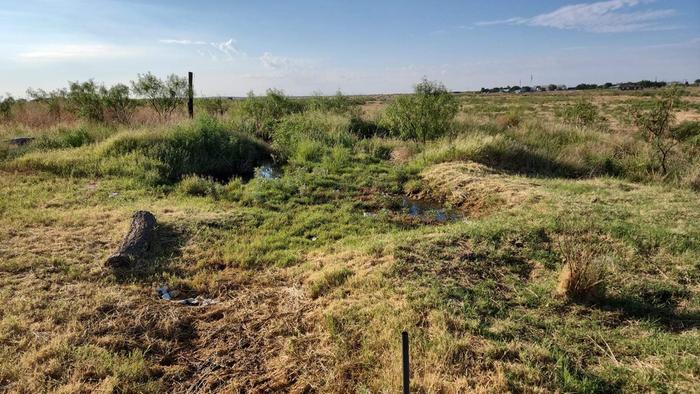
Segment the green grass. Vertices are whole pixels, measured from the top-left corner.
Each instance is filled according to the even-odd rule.
[[[232,128],[238,122],[204,120],[156,130],[108,130],[103,134],[52,131],[45,137],[67,142],[7,148],[0,175],[0,386],[10,391],[140,392],[184,391],[196,384],[200,389],[238,391],[396,392],[400,387],[400,332],[410,331],[413,390],[419,392],[692,392],[700,381],[700,296],[700,200],[686,179],[697,165],[688,142],[678,151],[676,178],[660,179],[650,174],[643,141],[624,133],[566,125],[546,119],[523,118],[517,125],[497,125],[496,113],[465,118],[457,134],[422,146],[413,142],[353,135],[350,115],[308,112],[286,116],[276,124],[272,148]],[[581,301],[556,294],[567,247],[573,245],[591,253],[605,265],[605,290],[600,297]],[[127,230],[131,213],[141,208],[154,212],[159,224],[157,236],[142,265],[120,272],[102,266]],[[437,200],[464,213],[466,219],[443,223],[421,220],[396,207],[395,198],[405,194]],[[580,97],[546,96],[492,98],[468,95],[460,100],[508,112],[516,107],[562,104]],[[274,179],[219,176],[239,174],[242,159],[252,167],[272,150],[284,175]],[[200,296],[218,301],[208,307],[189,307],[158,299],[154,288],[166,283],[178,299]]]

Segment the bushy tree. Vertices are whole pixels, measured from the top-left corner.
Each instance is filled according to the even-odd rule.
[[[103,86],[100,89],[100,96],[103,101],[105,109],[110,113],[114,120],[121,123],[128,123],[131,119],[136,102],[129,97],[129,87],[124,84],[116,84],[108,89]]]
[[[221,116],[225,115],[228,110],[230,106],[227,99],[218,95],[217,97],[203,99],[200,101],[205,111],[209,114],[215,116]]]
[[[12,108],[16,101],[11,94],[8,93],[4,98],[0,95],[0,119],[5,120],[10,120],[12,116]]]
[[[161,120],[165,120],[170,118],[177,107],[186,102],[189,94],[188,79],[171,73],[164,81],[149,72],[145,74],[138,74],[137,80],[131,82],[133,92],[137,95],[144,98],[155,111]]]
[[[456,98],[450,94],[442,83],[430,81],[424,79],[414,87],[414,95],[405,95],[397,97],[394,101],[389,104],[385,112],[383,122],[391,133],[404,139],[414,139],[424,143],[430,139],[437,138],[447,133],[452,129],[455,117],[459,109],[459,104]]]
[[[81,83],[77,81],[69,82],[69,87],[67,97],[69,104],[76,113],[81,117],[90,121],[100,122],[104,121],[104,104],[100,94],[100,87],[92,79]]]
[[[67,99],[67,89],[58,89],[51,91],[45,91],[42,89],[35,89],[29,88],[27,91],[27,95],[34,100],[45,103],[48,107],[49,114],[57,121],[61,121],[64,108],[65,108]]]
[[[681,142],[682,136],[676,134],[672,127],[675,117],[674,111],[680,103],[680,97],[681,93],[680,89],[674,88],[668,90],[652,102],[650,107],[646,107],[641,104],[636,105],[632,109],[632,116],[635,124],[644,135],[647,140],[654,148],[663,176],[668,175],[668,160],[673,151],[674,147]]]

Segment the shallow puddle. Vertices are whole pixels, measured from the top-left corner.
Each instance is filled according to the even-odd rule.
[[[457,210],[451,209],[436,201],[420,199],[415,199],[405,196],[392,196],[386,204],[383,209],[375,210],[363,210],[363,216],[374,216],[382,211],[387,212],[392,212],[395,214],[406,215],[412,218],[415,218],[425,222],[452,222],[464,219],[464,214]]]
[[[429,220],[434,220],[440,222],[456,221],[462,219],[463,215],[458,211],[444,207],[443,205],[435,201],[412,199],[403,195],[399,200],[400,202],[401,211],[406,213],[411,216]]]
[[[272,163],[265,163],[255,169],[254,177],[261,179],[277,179],[282,177],[282,171],[279,167]]]

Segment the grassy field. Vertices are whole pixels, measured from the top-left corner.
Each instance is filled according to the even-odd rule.
[[[630,123],[628,107],[653,101],[656,92],[617,93],[594,91],[523,95],[462,95],[456,123],[449,134],[423,144],[382,135],[382,117],[389,97],[380,97],[339,110],[322,106],[278,117],[263,134],[250,131],[253,123],[236,102],[221,118],[203,117],[164,125],[98,126],[76,121],[44,128],[11,123],[0,127],[0,140],[27,134],[37,139],[25,146],[0,145],[0,392],[398,392],[401,384],[401,331],[411,334],[412,391],[430,393],[493,392],[698,392],[700,374],[700,134],[675,147],[667,176],[660,176],[651,148]],[[135,210],[150,210],[158,220],[157,236],[146,256],[133,267],[117,271],[104,267],[104,260],[117,248]],[[700,90],[689,88],[677,113],[677,124],[700,120]],[[595,105],[599,115],[585,126],[566,121],[563,111],[582,100]],[[159,298],[155,289],[166,284],[176,300],[197,296],[215,301],[207,306],[189,306]],[[276,160],[279,176],[266,176],[260,167]],[[589,280],[589,286],[577,292],[570,289]]]

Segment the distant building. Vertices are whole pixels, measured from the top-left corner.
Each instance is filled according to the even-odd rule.
[[[627,83],[622,83],[617,86],[621,90],[638,90],[642,89],[642,85],[638,83],[630,82],[625,82]]]

